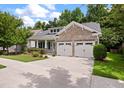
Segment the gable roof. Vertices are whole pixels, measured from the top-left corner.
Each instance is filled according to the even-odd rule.
[[[65,29],[67,29],[73,25],[75,24],[76,25],[82,28],[83,29],[85,29],[89,31],[94,32],[101,34],[100,24],[94,22],[86,23],[81,24],[74,21],[73,21],[70,23],[65,27],[58,33],[56,34],[58,35],[65,31],[67,30]]]
[[[55,38],[55,34],[51,34],[50,35],[49,30],[43,31],[40,30],[36,32],[30,37],[29,36],[29,40],[54,40]],[[36,30],[35,29],[35,31],[36,31]]]
[[[99,32],[101,32],[100,24],[95,22],[90,22],[88,23],[82,23],[82,25],[84,25],[95,30]]]
[[[33,31],[33,35],[35,35],[43,30],[31,30],[32,33]]]

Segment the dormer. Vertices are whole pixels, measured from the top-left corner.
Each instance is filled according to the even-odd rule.
[[[51,34],[56,34],[57,33],[62,29],[64,28],[62,27],[53,27],[55,28],[50,28],[48,29]]]

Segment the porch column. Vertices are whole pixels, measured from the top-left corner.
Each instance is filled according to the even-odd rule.
[[[37,42],[36,45],[37,43],[36,48],[39,48],[38,44],[38,40],[35,42]]]
[[[47,40],[45,40],[45,49],[47,49]]]

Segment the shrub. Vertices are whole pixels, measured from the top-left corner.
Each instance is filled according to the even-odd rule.
[[[33,53],[32,51],[32,56],[34,57],[38,57],[39,55],[39,53],[34,51]]]
[[[41,48],[28,48],[28,52],[30,53],[35,52],[39,52],[41,54],[45,54],[45,50]]]
[[[93,51],[94,58],[97,60],[104,60],[102,59],[106,58],[107,54],[107,50],[105,46],[101,44],[97,44],[99,45],[95,45]]]
[[[124,55],[124,48],[122,48],[122,55]]]
[[[0,50],[0,55],[2,55],[3,54],[3,50]]]
[[[41,53],[40,55],[41,59],[43,56]]]
[[[30,53],[36,51],[36,52],[40,52],[41,50],[41,48],[28,48],[28,52]]]
[[[3,53],[3,55],[8,55],[8,54],[7,50],[4,50]]]
[[[21,52],[23,52],[23,53],[28,51],[28,48],[27,47],[23,45],[21,48]]]
[[[54,57],[57,55],[54,53],[51,55]]]
[[[54,57],[57,55],[53,54],[51,55]]]
[[[45,54],[44,58],[48,58],[47,54],[46,56]]]
[[[40,52],[40,54],[46,54],[44,49],[41,49]]]

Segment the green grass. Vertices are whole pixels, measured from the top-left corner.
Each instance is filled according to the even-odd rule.
[[[93,72],[94,75],[102,76],[105,77],[117,79],[124,80],[124,56],[123,56],[119,54],[108,53],[107,57],[105,61],[97,61],[95,60]]]
[[[0,64],[0,69],[7,67],[5,66]]]
[[[12,55],[4,56],[0,56],[2,58],[10,59],[24,62],[29,62],[37,60],[42,60],[47,58],[38,57],[34,57],[30,55],[25,54],[21,54],[19,55]]]

